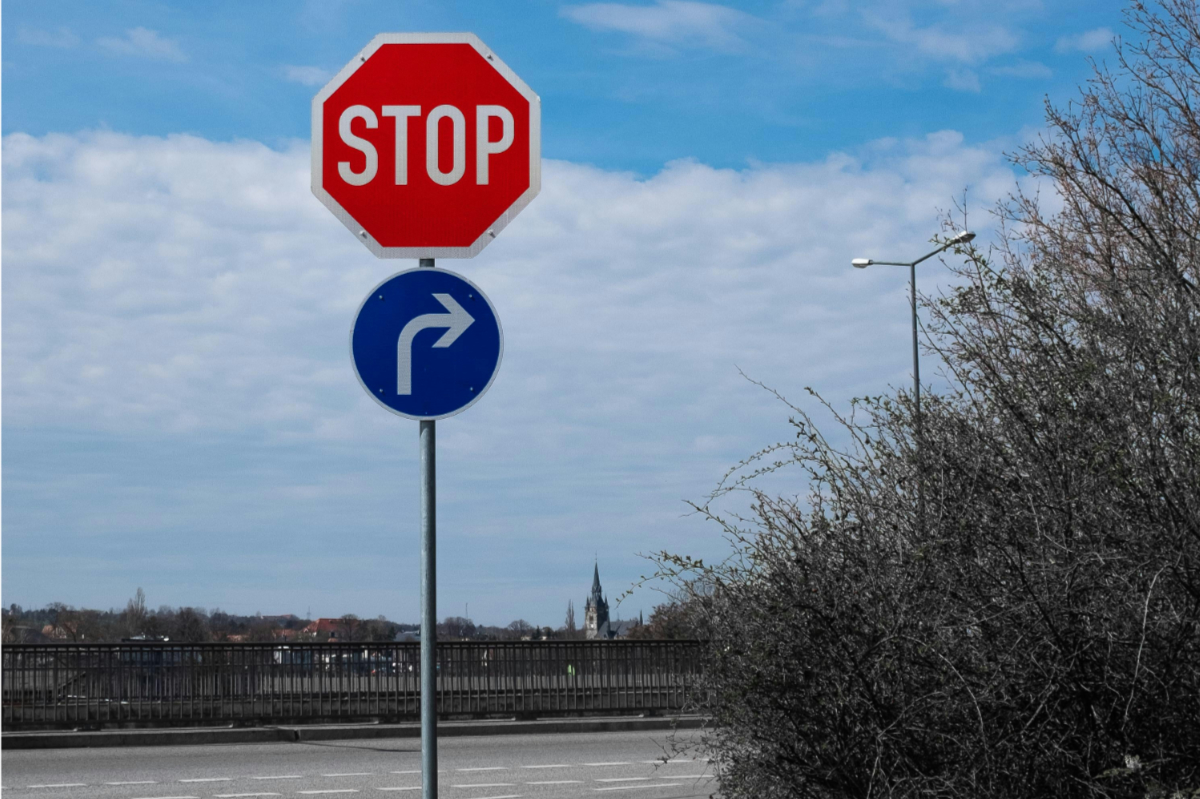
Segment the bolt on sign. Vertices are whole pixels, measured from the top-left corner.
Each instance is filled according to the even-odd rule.
[[[378,258],[466,258],[476,256],[540,191],[540,101],[537,95],[475,35],[468,33],[385,33],[376,37],[315,96],[312,106],[312,191]]]

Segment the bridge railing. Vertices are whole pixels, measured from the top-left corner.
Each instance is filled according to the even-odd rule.
[[[420,685],[419,643],[294,643],[188,644],[183,643],[99,643],[9,644],[0,649],[1,720],[6,730],[79,726],[151,726],[239,722],[253,724],[322,721],[398,721],[419,719]],[[437,649],[437,693],[440,718],[506,716],[531,717],[626,713],[670,713],[688,709],[697,684],[701,645],[694,641],[532,641],[528,642],[439,642]]]

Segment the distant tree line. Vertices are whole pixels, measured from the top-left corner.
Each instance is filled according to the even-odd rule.
[[[469,618],[458,616],[448,616],[438,626],[438,641],[446,641],[548,639],[558,637],[558,632],[548,627],[537,627],[522,619],[515,620],[506,626],[477,625]]]
[[[39,609],[25,609],[15,604],[3,610],[3,643],[59,641],[76,642],[118,642],[124,640],[137,640],[185,642],[257,642],[337,640],[347,642],[396,640],[401,633],[417,633],[419,624],[393,622],[382,616],[372,619],[361,619],[352,613],[316,624],[314,620],[288,615],[273,616],[231,614],[219,609],[161,606],[156,609],[147,608],[145,593],[139,587],[124,609],[99,610],[76,607],[56,602]],[[436,626],[440,641],[496,640],[570,640],[583,638],[583,631],[568,623],[556,628],[533,625],[521,618],[503,626],[480,625],[462,616],[448,616]],[[648,637],[641,634],[643,628],[635,628],[633,637]],[[654,629],[667,630],[661,622]],[[573,620],[569,607],[568,622]]]
[[[287,615],[272,616],[231,614],[219,609],[161,606],[156,609],[147,608],[144,591],[139,587],[124,609],[100,610],[74,607],[57,601],[39,609],[25,609],[15,604],[3,610],[3,643],[59,641],[76,642],[118,642],[124,640],[167,641],[189,643],[218,642],[269,642],[283,640],[322,640],[330,638],[330,632],[315,634],[305,632],[313,620]],[[390,621],[381,616],[375,619],[361,620],[352,614],[338,618],[333,635],[344,640],[382,641],[393,640],[399,631],[417,627]]]

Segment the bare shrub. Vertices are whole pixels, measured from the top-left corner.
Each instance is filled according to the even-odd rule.
[[[715,724],[707,740],[730,797],[1139,797],[1200,795],[1200,311],[1197,294],[1200,229],[1200,15],[1192,0],[1170,0],[1156,10],[1134,3],[1127,15],[1141,45],[1118,44],[1117,72],[1098,69],[1078,105],[1048,109],[1049,134],[1014,158],[1055,185],[1062,210],[1048,215],[1036,198],[1019,194],[998,210],[1005,227],[996,252],[967,251],[963,287],[928,304],[927,350],[940,353],[953,389],[926,399],[920,442],[908,393],[861,399],[840,422],[837,447],[795,406],[795,437],[740,463],[716,492],[751,491],[753,511],[745,518],[721,516],[714,501],[697,504],[735,543],[733,558],[714,566],[663,553],[658,570],[682,589],[703,584],[690,601],[710,632],[705,690]],[[786,466],[804,470],[809,493],[794,501],[758,491],[754,477]],[[928,514],[919,525],[915,492],[921,475]]]

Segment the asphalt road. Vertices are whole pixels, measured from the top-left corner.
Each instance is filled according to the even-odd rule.
[[[371,741],[97,749],[9,750],[0,755],[0,785],[6,799],[247,799],[254,797],[299,797],[420,796],[420,745],[414,738]],[[718,790],[708,764],[694,748],[679,748],[698,739],[698,732],[643,732],[446,738],[439,742],[440,796],[450,799],[572,799],[576,797],[629,796],[663,799],[710,796]]]

